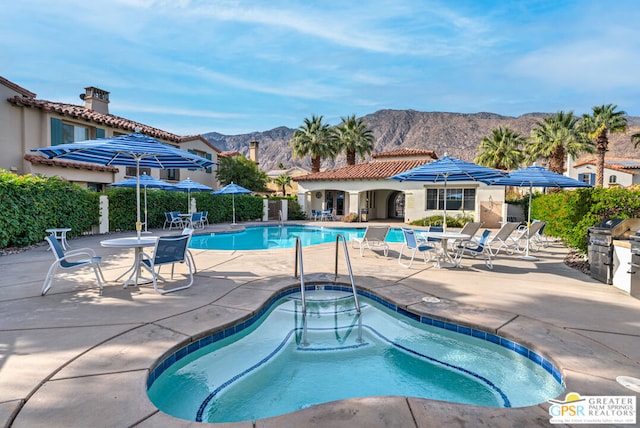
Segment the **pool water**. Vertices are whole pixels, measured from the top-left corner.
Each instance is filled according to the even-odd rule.
[[[298,226],[257,226],[247,227],[244,231],[207,234],[203,235],[194,235],[191,239],[189,247],[195,249],[230,250],[259,250],[289,248],[295,248],[296,237],[300,237],[302,246],[316,245],[324,243],[335,242],[337,234],[343,234],[348,241],[355,237],[363,237],[366,227],[337,228],[296,225]],[[400,228],[390,229],[387,239],[388,242],[403,242],[403,236]]]
[[[278,300],[258,321],[248,328],[192,352],[167,367],[153,380],[148,389],[149,398],[161,411],[183,419],[204,422],[230,422],[259,419],[284,414],[329,401],[366,396],[410,396],[492,407],[514,407],[534,405],[563,393],[564,385],[533,359],[480,338],[424,324],[399,314],[372,300],[360,296],[361,315],[355,311],[352,297],[348,292],[337,290],[308,291],[307,296],[307,316],[302,316],[298,292]]]

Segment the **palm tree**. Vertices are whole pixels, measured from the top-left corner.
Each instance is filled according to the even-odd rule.
[[[282,174],[272,180],[275,184],[281,187],[283,196],[286,196],[286,188],[287,186],[291,186],[291,176],[290,176],[286,174]]]
[[[347,165],[356,165],[356,156],[359,155],[362,159],[373,151],[374,138],[372,130],[369,129],[362,118],[356,119],[355,115],[353,115],[342,119],[341,124],[334,128],[334,133],[337,143],[339,152],[345,150]]]
[[[509,170],[516,169],[521,165],[524,160],[524,156],[522,149],[526,144],[526,139],[519,133],[507,127],[505,128],[500,127],[492,130],[491,135],[483,137],[478,148],[481,152],[474,160],[476,164],[503,170]]]
[[[588,137],[594,139],[597,156],[596,173],[596,186],[603,188],[605,156],[608,149],[609,140],[608,139],[608,133],[624,133],[627,129],[626,111],[616,111],[617,105],[608,104],[600,106],[594,106],[592,115],[583,114],[583,119],[580,125],[583,132],[587,133]]]
[[[304,124],[295,130],[291,138],[290,143],[294,157],[303,157],[307,155],[311,156],[311,173],[320,172],[321,159],[325,158],[335,158],[337,152],[329,125],[323,122],[323,116],[318,116],[312,115],[312,119],[304,118]]]
[[[532,130],[530,143],[526,148],[527,157],[529,161],[535,161],[539,158],[545,158],[549,160],[549,170],[560,174],[564,174],[564,165],[567,154],[574,157],[583,152],[593,153],[593,144],[577,127],[579,119],[570,112],[566,113],[561,111],[553,115],[546,116],[543,120],[536,123],[536,127]]]
[[[631,135],[630,140],[631,138],[631,142],[634,144],[634,148],[637,149],[640,144],[640,133],[636,133],[636,134]]]

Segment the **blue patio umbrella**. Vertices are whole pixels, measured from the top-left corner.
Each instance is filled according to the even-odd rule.
[[[56,158],[105,165],[132,166],[136,167],[137,184],[136,189],[136,200],[137,206],[136,229],[138,238],[140,238],[142,228],[140,211],[139,180],[139,173],[140,167],[150,168],[171,169],[189,168],[204,169],[212,166],[217,163],[180,149],[138,132],[130,134],[40,148],[32,149],[32,151],[38,152],[49,158]]]
[[[444,191],[443,218],[443,227],[446,231],[447,186],[447,182],[477,181],[488,183],[492,180],[505,176],[507,174],[495,169],[482,166],[455,158],[449,156],[445,153],[444,157],[388,178],[393,180],[402,181],[443,183]]]
[[[188,202],[187,208],[187,212],[190,212],[189,206],[190,206],[190,192],[197,192],[210,191],[213,189],[210,187],[205,185],[190,179],[191,178],[186,179],[174,184],[168,184],[163,188],[166,190],[173,190],[178,191],[187,192],[188,196],[187,200]]]
[[[147,200],[147,188],[151,188],[162,189],[166,187],[168,183],[150,176],[145,173],[139,177],[139,185],[144,188],[144,230],[146,234],[148,231]],[[138,184],[138,181],[136,177],[132,177],[110,184],[110,186],[117,187],[136,188]]]
[[[591,187],[591,185],[583,182],[551,171],[541,166],[530,166],[510,172],[507,176],[493,180],[488,184],[495,185],[521,187],[529,187],[529,202],[527,222],[527,227],[529,230],[531,223],[531,207],[533,187],[540,187],[547,188],[551,187],[566,188]],[[529,255],[529,240],[527,240],[526,251],[523,259],[536,260],[537,258]]]
[[[232,205],[233,219],[232,224],[236,224],[235,217],[235,194],[251,194],[252,191],[241,186],[235,184],[232,182],[222,188],[212,192],[212,194],[219,195],[225,195],[232,194]]]

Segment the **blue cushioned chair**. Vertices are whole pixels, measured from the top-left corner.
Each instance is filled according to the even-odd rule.
[[[49,269],[45,278],[42,290],[41,295],[45,295],[51,287],[53,279],[58,268],[67,270],[87,266],[91,266],[95,273],[100,291],[104,288],[101,281],[105,281],[100,267],[101,257],[97,257],[93,249],[89,248],[82,248],[65,252],[62,248],[58,240],[52,236],[47,236],[46,238],[56,259]]]
[[[492,270],[493,268],[491,256],[492,256],[488,241],[491,231],[486,228],[477,242],[471,241],[472,240],[460,242],[455,249],[457,262],[459,262],[464,254],[466,252],[474,257],[479,254],[483,254],[485,263],[488,269]]]
[[[151,272],[155,291],[164,294],[188,288],[193,284],[193,272],[187,248],[191,235],[189,234],[174,236],[165,236],[158,238],[156,245],[154,249],[153,258],[143,253],[142,258],[142,262],[148,267]],[[185,263],[189,270],[189,284],[166,290],[160,290],[157,286],[157,280],[162,279],[155,269],[165,265],[172,265],[171,277],[173,277],[175,263]]]
[[[427,252],[430,252],[430,256],[429,260],[432,260],[435,253],[435,247],[429,245],[424,241],[418,241],[415,235],[415,230],[408,228],[401,228],[404,236],[404,241],[401,248],[398,259],[398,263],[402,266],[407,267],[411,267],[415,256],[417,252],[422,252],[426,264],[428,261],[426,255]],[[405,247],[411,250],[411,259],[408,265],[402,263],[401,261]]]

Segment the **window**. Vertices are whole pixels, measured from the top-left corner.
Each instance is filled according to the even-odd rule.
[[[51,118],[50,122],[51,126],[51,145],[56,145],[88,140],[89,138],[89,128],[68,122],[64,122],[60,119],[55,118]]]
[[[455,188],[453,189],[447,189],[447,210],[464,210],[471,211],[475,210],[476,188]],[[444,189],[427,189],[426,210],[444,210]]]
[[[137,174],[136,167],[131,167],[127,166],[126,168],[125,175],[129,177],[135,177]],[[151,169],[149,168],[140,168],[140,175],[146,174],[147,175],[151,175]]]
[[[588,184],[593,185],[595,184],[595,173],[586,173],[584,174],[578,174],[578,180]]]
[[[609,183],[612,184],[616,184],[617,182],[617,176],[615,175],[611,175],[609,178]]]
[[[104,189],[104,184],[100,183],[96,183],[88,182],[87,185],[87,189],[92,191],[99,192],[103,191]]]
[[[179,169],[161,169],[160,172],[160,179],[165,180],[169,180],[178,181],[180,180],[180,176]]]

